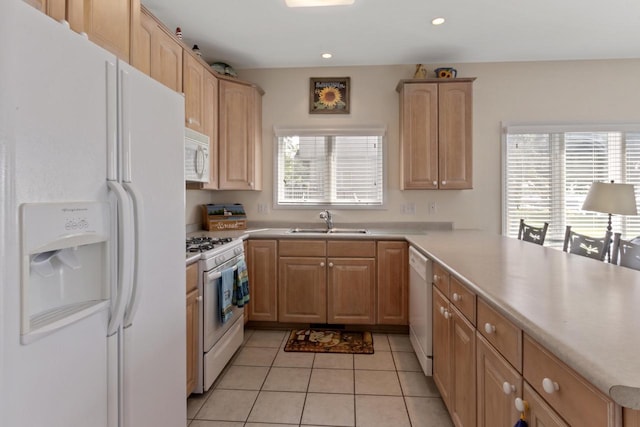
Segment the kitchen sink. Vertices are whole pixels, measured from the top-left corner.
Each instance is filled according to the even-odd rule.
[[[369,234],[369,231],[365,229],[338,228],[327,229],[312,228],[292,228],[286,233],[293,234]]]

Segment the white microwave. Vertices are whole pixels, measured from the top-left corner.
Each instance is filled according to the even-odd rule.
[[[185,137],[184,141],[185,153],[185,181],[192,182],[209,183],[210,162],[209,155],[209,146],[210,140],[208,136],[185,127]]]

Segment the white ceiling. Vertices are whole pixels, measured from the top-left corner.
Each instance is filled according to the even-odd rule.
[[[440,63],[640,58],[640,0],[357,0],[353,6],[314,8],[286,8],[284,0],[142,0],[144,5],[169,28],[181,27],[186,45],[197,44],[207,62],[223,61],[237,69],[264,68]],[[429,23],[434,17],[446,17],[445,24],[437,27]],[[333,58],[326,61],[319,56],[324,52],[332,52]]]

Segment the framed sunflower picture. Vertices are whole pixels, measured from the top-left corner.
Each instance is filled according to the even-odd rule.
[[[309,114],[350,114],[350,77],[341,77],[339,78],[310,78],[310,93]]]

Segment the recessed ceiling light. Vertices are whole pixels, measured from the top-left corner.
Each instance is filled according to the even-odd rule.
[[[287,7],[311,7],[328,6],[351,5],[356,1],[354,0],[285,0]]]
[[[332,54],[330,53],[323,53],[321,56],[323,57],[321,58],[328,59],[332,58]]]
[[[441,17],[437,17],[439,18],[435,18],[431,21],[433,25],[442,25],[445,21],[445,19]]]

